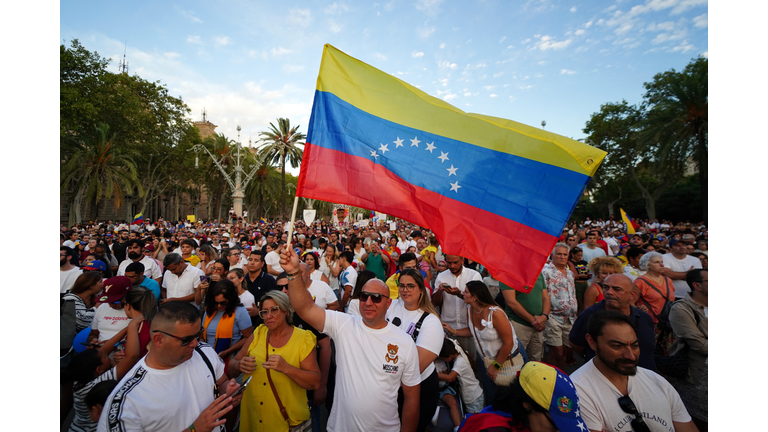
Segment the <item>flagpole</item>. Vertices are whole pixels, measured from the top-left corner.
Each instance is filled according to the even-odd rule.
[[[292,211],[288,234],[287,243],[286,247],[290,247],[292,239],[293,229],[294,224],[295,220],[296,212],[299,200],[298,194],[295,198]]]

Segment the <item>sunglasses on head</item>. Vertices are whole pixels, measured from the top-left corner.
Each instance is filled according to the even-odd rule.
[[[636,417],[631,421],[631,425],[634,431],[639,432],[650,432],[650,429],[647,425],[642,418],[642,415],[638,411],[634,403],[628,395],[619,398],[618,401],[620,407],[625,413],[630,414]]]
[[[380,303],[382,300],[382,298],[390,298],[389,296],[378,293],[373,293],[362,291],[360,293],[359,299],[361,303],[363,303],[367,302],[369,298],[370,298],[373,303],[376,304]]]
[[[159,332],[177,339],[181,342],[181,346],[187,346],[193,341],[197,339],[202,335],[206,328],[201,328],[197,334],[191,336],[181,337],[165,332],[161,330],[156,330],[152,332]]]
[[[259,316],[263,319],[267,319],[265,318],[269,315],[276,316],[280,313],[280,308],[276,306],[274,306],[269,309],[263,309],[259,311]]]

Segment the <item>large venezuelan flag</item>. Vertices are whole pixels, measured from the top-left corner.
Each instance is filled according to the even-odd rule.
[[[626,226],[627,234],[635,234],[635,224],[633,220],[628,216],[622,208],[620,208],[620,212],[622,220],[625,222]]]
[[[528,292],[533,285],[582,192],[607,153],[571,139],[508,120],[476,114],[468,114],[394,77],[326,45],[324,49],[296,195],[377,210],[431,229],[436,235],[445,253],[462,255],[481,263],[498,279],[520,291]]]

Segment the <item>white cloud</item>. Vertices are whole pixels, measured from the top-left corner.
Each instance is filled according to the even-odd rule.
[[[592,26],[593,22],[593,20],[591,20],[585,24],[585,28],[590,28]]]
[[[382,61],[386,61],[387,59],[388,58],[384,55],[380,53],[374,53],[374,56],[377,60]]]
[[[504,72],[496,72],[498,73],[494,73],[493,76],[495,78],[502,77],[500,76],[504,75]]]
[[[579,29],[575,31],[575,35],[581,35],[587,32],[583,29]]]
[[[499,96],[495,94],[490,94],[489,97],[494,98]]]
[[[706,58],[708,58],[708,51],[706,51],[702,53],[701,56],[701,57]]]
[[[576,72],[572,70],[565,69],[561,69],[560,74],[562,75],[564,74],[569,75],[576,74]]]
[[[472,93],[470,92],[464,92],[463,96],[464,95],[466,97],[468,97],[472,95]]]
[[[661,33],[656,36],[652,41],[653,44],[658,44],[663,43],[669,41],[679,40],[683,39],[687,36],[687,32],[684,28],[675,31],[671,33]]]
[[[477,68],[484,68],[488,66],[484,63],[480,63],[475,66]]]
[[[446,101],[449,101],[458,98],[458,95],[450,93],[445,96],[442,98]]]
[[[282,67],[282,71],[288,73],[293,73],[302,71],[306,68],[305,67],[304,65],[293,65],[287,64]]]
[[[279,48],[272,48],[270,52],[272,56],[276,57],[288,54],[292,52],[291,50],[286,49],[282,47],[277,47]]]
[[[693,45],[689,44],[687,40],[683,40],[679,45],[671,49],[670,52],[680,52],[685,53],[694,49]]]
[[[174,59],[180,57],[180,54],[175,52],[168,52],[164,53],[164,56],[169,59]]]
[[[341,32],[342,28],[339,24],[336,23],[333,19],[329,19],[328,22],[329,30],[333,33],[337,33]]]
[[[520,85],[522,86],[517,87],[522,90],[526,90],[531,88],[534,86],[530,85],[524,86]]]
[[[495,88],[495,85],[490,85],[486,86],[483,86],[485,89],[489,91]]]
[[[444,49],[445,47],[445,43],[441,43],[439,46],[440,49]]]
[[[505,39],[506,41],[506,36],[502,37],[499,41],[499,43],[502,43]]]
[[[572,41],[572,39],[568,39],[563,41],[556,41],[550,36],[546,35],[540,37],[540,40],[535,43],[533,49],[538,49],[542,51],[551,50],[549,49],[556,50],[562,49],[568,46]]]
[[[453,69],[455,69],[458,67],[456,63],[451,63],[448,61],[441,61],[443,62],[438,62],[438,66],[441,67]]]
[[[414,52],[411,53],[411,56],[414,58],[419,58],[424,56],[424,52],[419,51],[419,52],[414,51]]]
[[[430,15],[434,14],[440,11],[439,5],[444,0],[416,0],[415,7],[419,10],[423,11]]]
[[[229,44],[230,42],[230,38],[226,36],[216,36],[212,39],[214,39],[214,45],[217,47],[225,46]]]
[[[649,31],[670,31],[674,29],[675,25],[675,23],[671,21],[666,21],[668,22],[656,23],[652,23],[647,26],[646,30]]]
[[[435,32],[435,27],[433,26],[431,27],[427,27],[421,28],[416,32],[418,33],[420,37],[425,38],[429,37],[431,35]]]
[[[288,21],[293,23],[301,27],[306,27],[313,22],[313,18],[310,9],[302,9],[294,8],[289,11]]]
[[[199,45],[203,45],[203,43],[200,36],[199,35],[195,35],[193,36],[191,35],[187,37],[186,41],[189,43],[197,44]]]
[[[349,10],[349,9],[346,5],[342,3],[338,3],[334,2],[334,3],[330,5],[325,8],[325,12],[328,14],[335,14],[339,12],[345,12]]]
[[[510,101],[514,101],[517,99],[513,96],[510,96],[509,99]]]
[[[189,19],[194,23],[203,23],[203,21],[197,17],[195,16],[193,12],[189,11],[180,10],[180,12],[184,17]]]
[[[542,66],[547,64],[547,62],[545,61],[540,61],[536,64],[538,65],[542,65]]]
[[[263,97],[267,99],[275,99],[283,97],[283,93],[277,90],[273,90],[275,91],[268,91],[263,94]]]
[[[447,86],[449,82],[449,79],[447,78],[441,78],[443,79],[438,79],[442,86]]]
[[[695,27],[700,28],[704,28],[708,27],[708,15],[709,14],[705,13],[703,14],[698,16],[693,19]]]
[[[572,6],[574,7],[570,8],[570,11],[571,13],[575,13],[577,11],[577,7],[576,6]]]

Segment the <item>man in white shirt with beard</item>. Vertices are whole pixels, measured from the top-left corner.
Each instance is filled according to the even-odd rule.
[[[455,329],[468,328],[466,306],[463,300],[463,294],[466,288],[466,283],[473,280],[482,282],[482,276],[476,271],[463,266],[464,258],[457,255],[446,255],[445,259],[448,270],[441,272],[435,280],[435,290],[431,300],[434,305],[441,307],[441,317],[444,323]],[[455,337],[466,353],[472,357],[469,358],[475,358],[476,354],[475,344],[472,337]]]
[[[156,262],[151,257],[143,255],[143,250],[145,245],[144,241],[139,239],[132,239],[127,242],[127,259],[121,262],[117,274],[119,276],[125,276],[125,270],[131,262],[141,262],[145,268],[144,275],[160,283],[162,274],[160,269]]]

